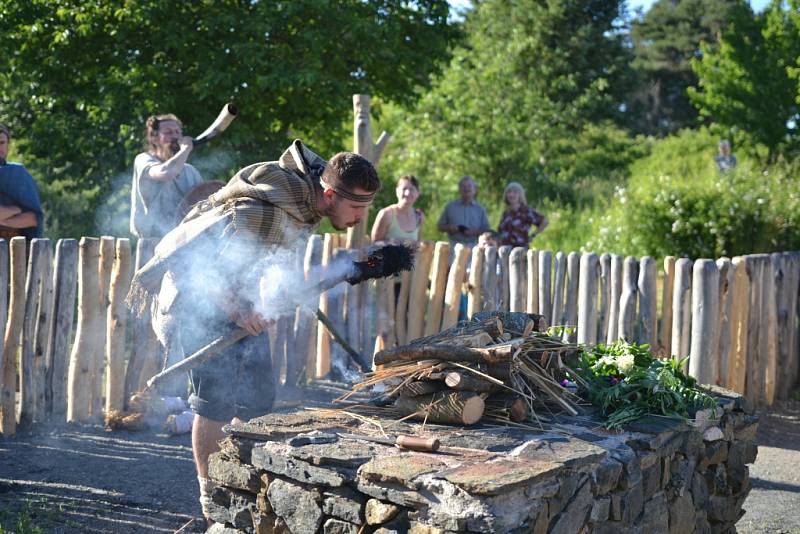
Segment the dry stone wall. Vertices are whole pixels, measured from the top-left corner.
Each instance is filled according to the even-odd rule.
[[[426,427],[426,432],[442,436],[443,452],[436,453],[412,452],[370,442],[337,437],[336,432],[375,434],[374,429],[351,418],[307,412],[272,414],[235,427],[210,462],[210,476],[215,482],[212,517],[217,523],[210,533],[441,534],[455,532],[550,533],[697,533],[734,531],[750,487],[748,464],[755,460],[757,419],[745,411],[743,397],[718,389],[719,410],[699,412],[693,426],[662,418],[649,418],[629,427],[624,433],[600,429],[596,422],[565,419],[547,433],[507,428],[480,428]],[[419,429],[395,425],[394,433]]]

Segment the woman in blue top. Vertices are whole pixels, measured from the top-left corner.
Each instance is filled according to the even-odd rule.
[[[20,164],[6,162],[11,137],[9,129],[4,125],[0,123],[0,238],[9,239],[16,236],[24,236],[28,238],[42,237],[44,225],[44,216],[36,185],[30,173]]]

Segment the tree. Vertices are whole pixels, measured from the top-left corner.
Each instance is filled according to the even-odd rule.
[[[619,26],[622,2],[617,0],[517,1],[488,0],[477,4],[465,20],[465,45],[456,48],[449,66],[412,111],[401,111],[385,116],[396,139],[386,159],[389,168],[399,173],[419,172],[428,186],[427,190],[453,186],[460,174],[471,174],[477,178],[482,191],[489,189],[500,191],[509,180],[517,180],[536,190],[536,197],[543,195],[571,197],[574,190],[560,179],[576,150],[575,144],[563,141],[578,138],[586,126],[617,119],[625,90],[628,57]]]
[[[798,94],[797,81],[792,77],[800,52],[800,30],[793,20],[790,10],[785,9],[781,0],[774,0],[762,14],[755,15],[750,11],[738,15],[723,34],[718,51],[714,52],[706,49],[703,58],[692,62],[692,66],[699,79],[698,88],[689,88],[689,96],[702,115],[709,118],[722,127],[741,132],[767,148],[767,158],[771,163],[782,153],[797,147]]]
[[[697,83],[697,79],[691,67],[691,59],[702,56],[701,43],[705,43],[708,50],[716,50],[719,36],[737,10],[748,9],[744,0],[659,0],[640,18],[632,21],[630,35],[633,46],[634,60],[632,64],[638,76],[638,89],[633,94],[627,105],[634,131],[651,135],[664,135],[676,132],[681,128],[697,126],[698,112],[689,100],[686,90]]]
[[[225,101],[234,100],[243,113],[221,141],[204,149],[206,154],[225,154],[234,167],[276,156],[291,136],[301,136],[323,152],[337,147],[353,93],[365,92],[407,103],[417,87],[428,85],[457,31],[447,20],[449,7],[445,0],[275,0],[267,2],[142,0],[137,2],[110,2],[99,0],[11,0],[0,4],[0,31],[4,36],[4,52],[0,58],[0,83],[3,87],[0,112],[20,137],[19,152],[43,183],[48,211],[60,220],[84,212],[79,224],[70,226],[69,232],[91,232],[91,221],[83,210],[92,209],[109,193],[116,175],[128,174],[133,157],[140,149],[144,119],[151,113],[174,112],[184,120],[187,133],[199,133],[214,117]],[[77,211],[59,201],[65,196],[78,204]]]

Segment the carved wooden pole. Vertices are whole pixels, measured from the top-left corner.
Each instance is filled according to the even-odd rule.
[[[526,298],[527,294],[526,287],[526,249],[519,247],[515,247],[511,252],[509,259],[509,292],[510,296],[509,305],[509,311],[514,312],[524,312],[526,309]]]
[[[125,380],[125,344],[128,313],[124,301],[130,287],[132,266],[131,249],[130,241],[126,239],[118,239],[116,243],[115,257],[110,281],[109,298],[109,306],[107,311],[106,360],[107,360],[105,397],[105,409],[106,413],[112,410],[122,411],[124,407],[125,398],[124,394]]]
[[[54,320],[51,327],[48,354],[50,359],[47,365],[47,385],[46,400],[49,412],[55,421],[62,422],[66,420],[67,397],[66,390],[74,314],[77,283],[78,243],[75,239],[60,239],[56,247],[54,282],[55,287]]]
[[[454,326],[457,322],[467,263],[469,259],[470,249],[459,243],[455,244],[454,260],[450,267],[445,294],[445,299],[444,308],[441,326],[441,331]]]
[[[10,244],[10,292],[9,311],[4,340],[3,361],[2,400],[2,421],[0,421],[0,428],[4,437],[12,436],[16,433],[17,419],[15,394],[17,375],[17,356],[21,348],[23,323],[25,308],[26,256],[26,241],[24,237],[13,237]]]

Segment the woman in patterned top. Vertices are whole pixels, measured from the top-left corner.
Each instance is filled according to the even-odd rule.
[[[547,218],[539,213],[527,204],[524,188],[517,182],[510,182],[504,190],[504,201],[508,207],[502,216],[498,231],[499,244],[528,248],[531,240],[545,229],[549,222]],[[529,233],[532,225],[537,227],[536,231]]]

